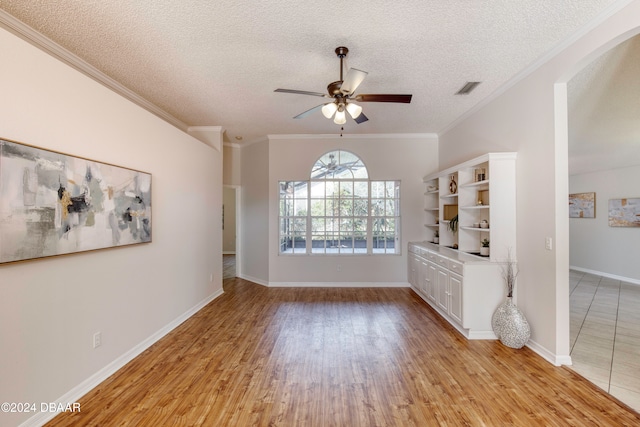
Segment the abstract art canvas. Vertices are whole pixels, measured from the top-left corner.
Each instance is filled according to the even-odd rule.
[[[595,218],[595,192],[589,192],[587,193],[578,193],[569,195],[569,218]]]
[[[614,227],[640,227],[640,198],[624,198],[620,199],[609,199],[609,226]]]
[[[0,263],[4,263],[147,242],[151,242],[151,174],[47,150],[7,140],[0,139]]]

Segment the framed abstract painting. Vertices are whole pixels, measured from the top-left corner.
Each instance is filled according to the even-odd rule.
[[[151,174],[39,148],[8,140],[0,139],[0,263],[12,262],[86,251],[151,242]]]
[[[569,194],[569,218],[595,218],[595,192],[588,192],[586,193],[581,193]]]
[[[640,198],[623,198],[619,199],[610,199],[608,208],[609,217],[608,222],[610,227],[640,227]]]

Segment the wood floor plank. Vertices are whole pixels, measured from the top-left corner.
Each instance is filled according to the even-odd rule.
[[[640,426],[640,415],[565,367],[554,367],[527,348],[512,350],[495,341],[467,341],[408,288],[312,288],[267,288],[236,278],[224,280],[225,293],[79,400],[83,412],[62,414],[51,421],[47,426],[312,426],[562,426]]]

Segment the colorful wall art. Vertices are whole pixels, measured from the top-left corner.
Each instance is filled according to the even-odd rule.
[[[595,218],[595,192],[589,192],[587,193],[578,193],[569,195],[569,218]]]
[[[151,242],[151,174],[46,150],[6,140],[0,139],[0,263],[24,260],[147,242]]]
[[[610,199],[608,208],[609,212],[609,226],[614,227],[640,227],[640,198],[625,198],[621,199]]]

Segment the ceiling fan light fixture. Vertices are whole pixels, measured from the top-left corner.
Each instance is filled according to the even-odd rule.
[[[333,103],[328,103],[323,106],[321,110],[323,115],[328,119],[330,119],[338,109],[338,108],[337,104],[332,102]]]
[[[338,110],[335,114],[334,123],[337,124],[342,124],[346,123],[346,117],[345,110],[343,109],[338,109]]]
[[[346,109],[349,113],[353,119],[355,119],[361,115],[362,111],[362,107],[354,103],[349,103],[346,105]]]

